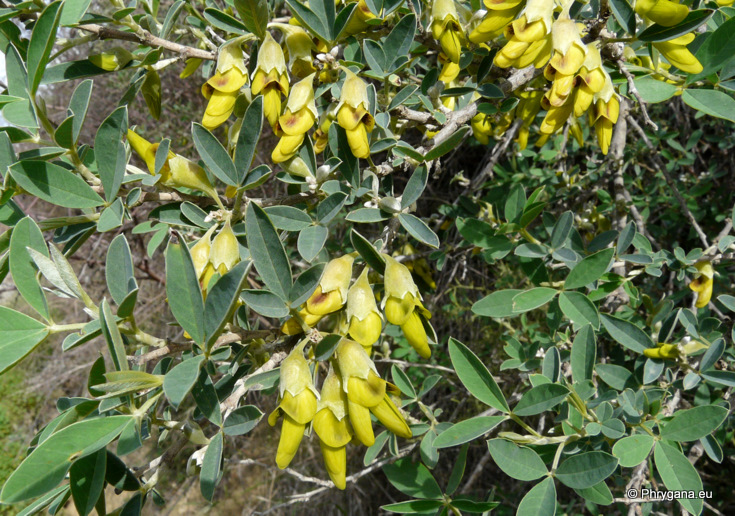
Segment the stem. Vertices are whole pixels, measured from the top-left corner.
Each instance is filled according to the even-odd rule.
[[[532,428],[524,422],[516,415],[511,413],[510,418],[519,425],[532,435],[537,438],[541,438],[542,436]]]
[[[526,228],[523,228],[519,230],[519,232],[525,239],[531,243],[536,244],[540,244],[540,242],[528,232]]]
[[[52,333],[69,332],[80,330],[89,323],[85,322],[83,323],[77,323],[62,325],[53,324],[48,326],[48,330]]]

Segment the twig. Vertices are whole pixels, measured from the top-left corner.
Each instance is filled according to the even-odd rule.
[[[516,135],[523,123],[523,120],[519,118],[514,121],[510,128],[506,131],[501,140],[493,149],[489,161],[478,175],[471,180],[471,185],[467,190],[477,190],[481,185],[485,178],[491,174],[495,166],[507,150],[508,147]]]
[[[453,369],[438,365],[418,363],[407,362],[400,360],[384,358],[374,360],[374,362],[379,363],[392,363],[399,364],[403,365],[407,367],[420,367],[428,369],[433,369],[455,374],[456,374]]]
[[[627,68],[623,60],[619,58],[616,63],[620,71],[626,78],[628,86],[628,92],[634,96],[638,103],[645,123],[657,131],[658,129],[657,124],[652,121],[647,111],[646,105],[635,85],[633,76]]]
[[[286,358],[287,352],[277,352],[272,355],[270,359],[254,372],[238,380],[235,384],[233,391],[220,405],[220,409],[223,415],[223,421],[228,416],[230,412],[236,408],[240,400],[247,392],[249,388],[245,384],[248,379],[257,374],[273,370]]]
[[[114,39],[134,42],[151,46],[163,48],[178,53],[187,58],[197,58],[207,60],[216,60],[216,53],[183,45],[160,38],[146,31],[142,31],[140,34],[118,30],[96,24],[83,24],[76,27],[81,30],[95,34],[101,39]]]

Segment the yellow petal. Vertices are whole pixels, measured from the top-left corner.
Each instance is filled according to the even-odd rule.
[[[355,436],[363,445],[368,447],[373,445],[375,443],[375,439],[369,409],[359,404],[348,401],[348,409],[350,420]]]
[[[286,135],[282,136],[272,154],[271,158],[274,163],[280,163],[286,161],[295,155],[304,140],[304,134],[293,136]]]
[[[429,347],[427,334],[419,315],[414,310],[410,315],[405,323],[400,327],[409,343],[417,352],[422,358],[427,359],[431,356],[431,351]]]
[[[279,119],[279,127],[286,135],[302,135],[308,131],[313,126],[316,119],[311,111],[305,108],[293,113],[287,108],[284,114]]]
[[[349,146],[354,156],[358,158],[367,159],[370,154],[370,150],[367,133],[365,125],[361,123],[353,130],[347,130],[346,132]]]
[[[406,323],[409,317],[413,311],[416,304],[415,299],[411,294],[406,294],[403,300],[394,296],[389,296],[385,305],[385,316],[390,323],[400,326]]]
[[[613,123],[605,118],[600,118],[595,124],[595,129],[599,145],[603,155],[607,155],[612,136],[613,128]]]
[[[276,464],[281,469],[287,468],[296,453],[303,436],[305,428],[305,424],[300,424],[294,421],[289,416],[284,416],[279,443],[276,456]]]
[[[283,399],[280,404],[281,410],[297,423],[305,425],[313,419],[317,411],[317,402],[316,395],[307,387],[294,397],[287,389],[284,393]],[[311,383],[310,377],[308,382]]]
[[[243,74],[238,68],[232,67],[224,73],[220,73],[218,72],[206,82],[216,90],[227,93],[231,93],[239,91],[242,86],[247,82],[247,75]]]
[[[350,336],[361,345],[365,348],[371,348],[374,343],[378,340],[382,331],[382,322],[378,313],[372,312],[365,319],[361,321],[355,316],[351,318],[348,331]]]
[[[236,263],[240,261],[239,246],[237,239],[232,230],[228,219],[223,228],[214,238],[211,247],[210,260],[215,269],[222,274],[232,269]]]
[[[278,89],[272,88],[266,88],[263,93],[264,103],[264,114],[272,127],[275,126],[281,113],[281,93]]]
[[[320,443],[322,454],[324,458],[325,466],[330,477],[338,489],[344,490],[346,486],[346,451],[345,446],[336,447],[332,447],[326,444],[322,441]]]
[[[331,447],[339,447],[344,446],[349,443],[352,437],[347,426],[347,419],[338,420],[332,411],[328,408],[324,408],[318,411],[313,422],[313,427],[318,436],[321,441]]]
[[[344,301],[339,290],[333,290],[323,294],[321,284],[310,297],[307,301],[307,310],[311,313],[317,315],[325,315],[336,311],[342,308]]]
[[[457,63],[458,64],[462,49],[460,38],[461,32],[455,28],[444,30],[439,40],[443,51],[452,62]]]
[[[390,431],[399,437],[408,438],[412,438],[412,433],[408,425],[396,407],[387,395],[386,395],[377,406],[371,408],[371,411],[381,423]]]

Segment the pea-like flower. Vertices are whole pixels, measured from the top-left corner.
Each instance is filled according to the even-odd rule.
[[[317,412],[317,402],[319,396],[314,386],[308,363],[303,354],[304,347],[308,341],[304,340],[292,350],[288,357],[280,365],[279,404],[275,410],[269,415],[268,422],[273,427],[282,414],[283,418],[280,438],[276,456],[276,463],[280,469],[286,468],[296,454],[307,424],[313,420]]]
[[[587,54],[584,62],[575,79],[574,112],[574,117],[581,117],[589,108],[592,103],[595,94],[601,91],[605,83],[605,72],[602,66],[600,52],[597,44],[594,42],[587,45]]]
[[[305,333],[299,321],[295,317],[291,317],[282,325],[281,330],[285,335],[297,335],[303,333]],[[323,317],[322,315],[316,315],[309,313],[305,308],[297,311],[298,316],[307,326],[312,327],[316,325]]]
[[[635,5],[635,11],[640,15],[657,24],[669,27],[676,25],[685,19],[689,12],[689,7],[670,0],[636,0]]]
[[[344,34],[348,36],[360,33],[369,27],[368,21],[378,18],[369,8],[365,0],[357,0],[357,4],[348,21],[344,29]],[[356,2],[345,2],[348,4]]]
[[[595,95],[595,105],[594,109],[589,111],[590,125],[594,125],[599,145],[603,154],[607,155],[612,137],[613,127],[618,120],[620,104],[616,93],[615,92],[609,75],[605,71],[605,83],[601,91]]]
[[[712,295],[713,288],[714,269],[710,261],[702,261],[695,264],[694,266],[698,271],[695,277],[689,284],[689,288],[693,291],[697,293],[697,298],[695,304],[696,308],[702,308],[708,305]]]
[[[294,76],[304,78],[316,72],[313,61],[314,57],[313,52],[317,49],[312,39],[309,35],[302,27],[291,24],[275,23],[271,23],[267,26],[280,29],[284,33],[285,44],[288,56],[288,68]]]
[[[197,278],[201,279],[206,267],[211,265],[210,261],[211,243],[211,236],[218,226],[215,224],[207,230],[207,232],[191,247],[190,252],[197,276]]]
[[[401,413],[389,397],[389,386],[390,392],[399,393],[396,387],[389,384],[379,376],[374,364],[361,345],[349,339],[342,339],[335,352],[342,381],[343,388],[347,395],[348,414],[356,437],[364,446],[373,446],[375,439],[370,416],[370,412],[390,431],[400,437],[408,438],[412,437],[412,433]]]
[[[373,291],[368,280],[368,269],[366,268],[357,280],[350,288],[347,294],[346,317],[349,335],[363,347],[370,356],[373,344],[379,339],[382,329],[382,318],[378,310]]]
[[[337,120],[340,126],[346,131],[349,146],[354,156],[358,158],[369,158],[370,150],[367,134],[373,130],[375,123],[373,116],[369,112],[369,103],[367,91],[367,84],[350,70],[345,69],[347,76],[342,87],[340,101],[337,107]]]
[[[314,96],[313,82],[315,74],[311,74],[293,87],[290,93],[284,114],[279,117],[275,132],[281,136],[278,144],[272,153],[272,159],[274,163],[281,163],[294,156],[302,144],[305,136],[308,131],[314,124],[318,116]]]
[[[527,146],[531,126],[541,108],[541,103],[544,96],[543,92],[538,90],[526,90],[519,93],[520,102],[516,108],[517,117],[523,120],[522,124],[518,131],[517,140],[520,150],[524,150]]]
[[[202,120],[202,125],[207,129],[212,130],[219,126],[227,120],[234,109],[235,102],[240,90],[248,82],[247,70],[241,45],[243,38],[237,38],[224,44],[220,49],[217,62],[216,73],[202,87],[202,94],[209,101]]]
[[[462,47],[461,40],[465,37],[462,29],[454,0],[434,0],[432,5],[431,16],[431,29],[434,39],[438,40],[442,48],[443,53],[454,63],[458,63],[461,53]]]
[[[306,302],[306,309],[309,313],[322,316],[339,310],[345,303],[347,299],[347,293],[352,275],[352,268],[354,257],[351,253],[338,258],[334,259],[327,263],[318,286]]]
[[[204,192],[214,199],[222,209],[223,207],[216,191],[209,180],[203,168],[188,159],[169,151],[166,161],[159,172],[161,176],[161,184],[171,187],[184,187]],[[127,138],[131,146],[145,162],[151,174],[155,174],[155,158],[159,143],[152,144],[130,129],[127,132]]]
[[[352,434],[348,425],[347,408],[348,399],[343,387],[340,375],[335,372],[334,367],[330,366],[329,372],[323,383],[317,408],[317,412],[313,419],[313,428],[320,441],[320,445],[326,468],[329,475],[336,487],[343,490],[346,485],[346,445],[352,440]]]
[[[478,44],[486,42],[502,34],[504,30],[516,17],[521,10],[524,4],[523,0],[484,0],[484,4],[487,10],[487,13],[482,20],[471,32],[468,39],[473,43]]]
[[[252,77],[251,91],[255,95],[262,94],[264,98],[264,113],[271,126],[275,126],[281,113],[281,95],[287,96],[289,92],[289,78],[284,54],[280,46],[268,32],[265,37],[258,52],[257,65]]]
[[[237,239],[231,227],[228,219],[221,231],[215,236],[211,245],[210,260],[216,272],[223,275],[230,270],[240,261],[239,246]]]
[[[532,64],[537,68],[543,67],[551,57],[552,41],[549,36],[553,20],[554,2],[547,0],[528,0],[521,16],[506,28],[506,37],[508,41],[495,56],[494,63],[501,68],[524,68]]]
[[[549,63],[544,70],[544,74],[547,80],[552,81],[552,86],[546,97],[550,104],[555,107],[561,106],[567,99],[572,90],[575,80],[575,76],[582,66],[585,60],[587,48],[581,39],[576,23],[568,17],[568,13],[564,12],[552,25],[552,35],[553,53]]]
[[[692,74],[700,73],[704,68],[699,60],[688,50],[687,45],[691,43],[695,37],[693,33],[689,33],[667,41],[656,42],[652,45],[663,54],[670,63],[685,72]]]
[[[408,342],[422,358],[430,358],[431,352],[428,343],[428,336],[424,327],[422,318],[429,319],[432,314],[421,304],[421,296],[408,268],[388,255],[383,255],[386,261],[386,266],[384,275],[385,295],[382,304],[387,319],[390,323],[400,326]]]

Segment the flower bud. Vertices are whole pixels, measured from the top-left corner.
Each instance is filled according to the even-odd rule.
[[[346,319],[349,324],[348,329],[349,335],[363,347],[370,356],[373,344],[379,339],[382,329],[382,318],[378,310],[374,295],[368,280],[368,269],[366,268],[357,280],[350,288],[347,295]]]
[[[458,64],[462,48],[461,41],[464,37],[464,33],[460,24],[454,0],[434,0],[432,5],[431,16],[431,29],[433,37],[440,42],[443,51],[450,61]]]
[[[204,234],[190,250],[196,273],[198,279],[201,279],[205,268],[209,263],[211,247],[211,236],[217,226],[215,224]]]
[[[229,219],[224,226],[214,239],[211,246],[211,251],[210,260],[215,270],[221,275],[223,275],[234,267],[234,265],[240,261],[239,246],[237,239],[231,227]]]
[[[385,296],[380,307],[384,309],[387,320],[391,323],[400,326],[406,323],[420,298],[420,294],[407,267],[394,259],[388,255],[384,254],[386,265],[384,276]]]
[[[88,60],[94,65],[107,71],[116,71],[121,69],[128,65],[133,58],[133,55],[126,49],[119,47],[115,47],[110,50],[101,54],[89,55]]]
[[[264,98],[264,113],[271,126],[275,126],[281,113],[281,95],[288,95],[289,89],[289,79],[283,52],[280,46],[269,33],[266,33],[258,54],[257,66],[253,73],[251,89],[254,95],[262,94]]]
[[[672,65],[687,73],[694,74],[700,73],[703,69],[702,65],[696,57],[687,49],[687,45],[691,43],[695,37],[693,33],[689,33],[667,41],[653,43],[653,46],[661,52]]]

